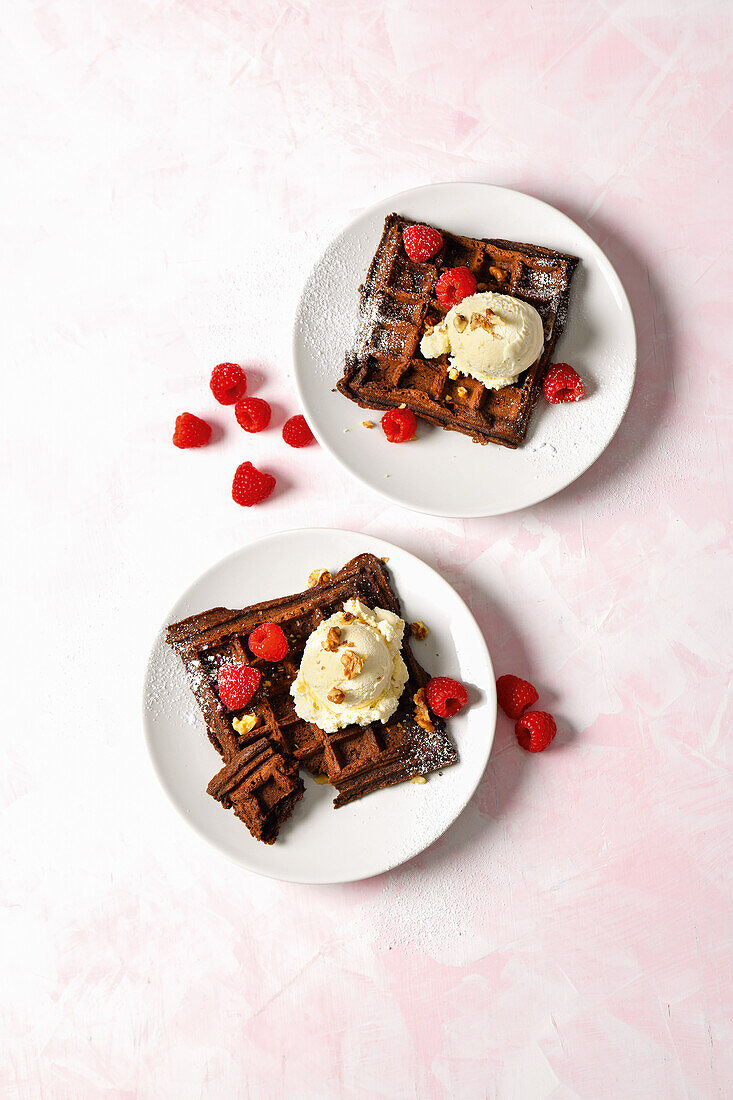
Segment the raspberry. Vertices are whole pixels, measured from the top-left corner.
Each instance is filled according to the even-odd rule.
[[[271,407],[267,401],[257,398],[246,398],[235,403],[235,417],[240,426],[249,433],[256,433],[265,429],[269,424],[271,416]]]
[[[240,666],[228,664],[221,666],[218,672],[218,689],[221,702],[229,709],[238,709],[245,706],[251,699],[260,684],[261,674],[259,670],[250,666]]]
[[[289,418],[284,425],[282,431],[282,438],[290,447],[300,448],[308,445],[314,440],[314,436],[305,419],[300,413]]]
[[[466,704],[468,700],[467,692],[464,686],[456,680],[446,677],[437,677],[430,680],[427,685],[425,691],[427,702],[431,710],[436,714],[442,717],[451,717],[460,711]]]
[[[538,698],[538,693],[532,684],[513,675],[503,675],[497,679],[496,685],[499,705],[508,717],[514,719],[518,719],[526,708],[534,704]]]
[[[549,713],[538,711],[529,711],[515,723],[515,733],[520,746],[530,752],[539,752],[547,748],[556,735],[557,729],[555,721]]]
[[[582,380],[574,369],[567,364],[562,363],[551,365],[546,374],[543,385],[545,397],[549,403],[562,403],[578,401],[584,397],[584,388]]]
[[[217,402],[223,405],[233,405],[245,395],[247,388],[247,381],[246,374],[239,365],[232,363],[221,363],[213,369],[210,381],[210,388]]]
[[[209,442],[212,432],[212,428],[207,422],[188,412],[185,412],[176,417],[173,439],[173,444],[177,447],[182,449],[200,447],[205,445]]]
[[[417,420],[413,412],[407,409],[394,408],[387,411],[381,419],[381,425],[386,438],[393,443],[398,443],[411,440],[415,434],[417,426]]]
[[[248,640],[249,647],[253,654],[269,662],[281,661],[287,654],[290,648],[284,633],[278,624],[271,623],[263,623],[256,627],[250,634]]]
[[[461,302],[465,298],[472,295],[476,292],[477,284],[474,274],[466,267],[456,267],[443,273],[437,282],[435,292],[438,299],[445,308],[449,309]]]
[[[423,225],[412,225],[404,229],[402,233],[403,243],[407,256],[414,262],[424,262],[437,254],[443,246],[443,239],[440,233],[434,228]]]
[[[272,475],[261,472],[248,461],[241,464],[237,469],[233,478],[232,491],[232,497],[236,503],[248,507],[258,504],[271,495],[277,481]]]

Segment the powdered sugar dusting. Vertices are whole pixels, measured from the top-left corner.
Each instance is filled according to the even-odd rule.
[[[178,655],[166,643],[162,629],[156,639],[148,665],[144,705],[151,718],[156,719],[166,716],[190,726],[204,725],[194,696],[190,689]]]
[[[312,272],[306,284],[296,317],[295,328],[308,357],[307,369],[334,385],[342,373],[345,355],[354,345],[360,324],[358,288],[365,274],[374,246],[369,233],[338,238],[327,250]]]

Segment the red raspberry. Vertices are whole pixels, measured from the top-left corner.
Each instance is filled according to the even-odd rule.
[[[282,438],[290,447],[299,448],[309,445],[314,439],[313,434],[303,415],[298,414],[289,418],[284,425],[282,431]]]
[[[381,425],[386,438],[393,443],[398,443],[411,440],[415,434],[417,426],[417,420],[413,412],[407,409],[394,408],[387,411],[381,418]]]
[[[261,674],[259,670],[250,666],[240,666],[227,664],[220,667],[218,674],[218,689],[221,702],[229,709],[238,709],[245,706],[251,699],[260,684]]]
[[[442,717],[450,717],[456,714],[466,705],[468,698],[466,688],[456,680],[446,677],[438,677],[429,680],[425,692],[428,705],[433,712]]]
[[[237,469],[233,478],[232,491],[232,496],[235,502],[246,507],[255,505],[265,500],[272,492],[277,481],[272,475],[261,472],[248,461],[241,464]]]
[[[403,230],[402,235],[404,248],[407,255],[413,262],[424,262],[437,254],[443,246],[443,239],[440,233],[434,228],[422,224],[409,226]]]
[[[476,292],[477,284],[475,276],[466,266],[450,269],[443,273],[437,282],[435,290],[437,298],[444,307],[449,309],[461,302],[465,298],[471,296]]]
[[[532,684],[513,675],[503,675],[497,679],[496,685],[499,705],[508,717],[514,719],[519,718],[526,708],[534,704],[538,698],[538,693]]]
[[[256,433],[265,429],[269,424],[271,416],[271,407],[267,401],[257,398],[246,398],[237,402],[235,406],[235,417],[240,426],[249,433]]]
[[[530,711],[520,718],[515,725],[515,733],[520,746],[530,752],[539,752],[547,748],[554,738],[557,731],[556,723],[549,713],[538,711]]]
[[[239,365],[232,363],[221,363],[213,369],[210,381],[210,388],[217,402],[223,405],[233,405],[245,395],[247,388],[247,381],[246,374]]]
[[[286,637],[281,627],[273,623],[263,623],[256,627],[249,635],[248,644],[251,651],[257,656],[269,662],[281,661],[288,653],[289,647]]]
[[[177,447],[182,449],[200,447],[205,445],[209,442],[212,432],[211,426],[204,420],[188,412],[185,412],[176,417],[173,439],[173,444]]]
[[[575,370],[567,364],[562,363],[551,365],[546,374],[543,385],[545,397],[549,403],[559,403],[574,402],[583,398],[584,394],[583,382]]]

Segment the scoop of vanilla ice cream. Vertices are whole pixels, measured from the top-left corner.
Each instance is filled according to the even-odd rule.
[[[487,388],[497,389],[510,384],[539,358],[544,344],[543,320],[532,305],[512,296],[490,292],[483,292],[469,296],[451,309],[441,323],[423,336],[420,346],[424,358],[434,358],[447,353],[450,357],[451,367],[482,382]]]
[[[326,732],[332,732],[351,724],[365,725],[373,721],[386,721],[395,711],[409,674],[400,652],[405,624],[400,617],[385,609],[371,609],[360,601],[353,598],[345,603],[343,611],[337,612],[321,623],[307,640],[298,673],[291,687],[296,713],[305,721],[313,722]]]

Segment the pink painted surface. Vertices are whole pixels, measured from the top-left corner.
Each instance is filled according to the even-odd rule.
[[[730,402],[731,99],[725,3],[417,3],[71,3],[30,1],[5,11],[1,83],[4,308],[3,513],[13,518],[3,544],[4,727],[0,814],[0,1094],[11,1097],[531,1098],[712,1098],[732,1094],[731,750],[729,568]],[[528,674],[561,724],[556,744],[539,758],[522,753],[502,719],[489,768],[469,809],[435,848],[395,873],[352,887],[302,888],[258,879],[226,864],[185,828],[166,804],[147,761],[140,731],[139,690],[146,651],[168,604],[209,563],[256,535],[305,523],[361,528],[401,543],[441,569],[476,610],[499,671]],[[378,196],[439,179],[485,180],[529,191],[573,215],[610,255],[631,297],[639,333],[639,376],[630,411],[615,441],[594,468],[562,495],[523,514],[466,523],[422,518],[388,506],[348,478],[318,450],[286,454],[276,430],[253,442],[232,429],[204,453],[177,453],[168,442],[174,415],[185,408],[229,422],[205,392],[210,366],[229,357],[247,364],[281,419],[294,408],[289,351],[291,317],[305,275],[335,230]],[[281,477],[281,489],[267,506],[245,513],[227,498],[233,465],[254,454]]]

